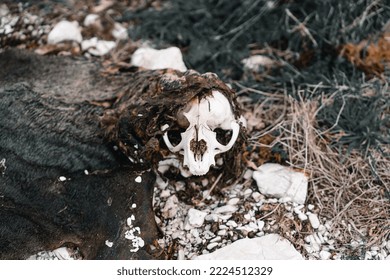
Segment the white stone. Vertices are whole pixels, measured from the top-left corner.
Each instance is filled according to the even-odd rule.
[[[235,213],[238,209],[238,207],[233,205],[226,205],[224,206],[219,207],[215,209],[214,208],[214,213],[219,214],[226,214]]]
[[[136,50],[133,54],[131,59],[131,63],[135,66],[142,67],[148,69],[153,69],[151,70],[170,68],[184,72],[187,68],[184,63],[182,55],[180,49],[176,47],[172,47],[165,49],[158,50],[151,48],[145,47],[147,48],[140,48]]]
[[[176,215],[179,207],[178,206],[179,202],[177,197],[175,196],[177,195],[171,195],[167,200],[163,209],[162,210],[162,216],[167,219],[172,218],[174,218]]]
[[[201,211],[193,208],[192,208],[190,209],[189,209],[185,223],[185,229],[189,229],[192,227],[201,227],[203,224],[207,213]]]
[[[105,245],[111,248],[113,246],[113,242],[111,242],[108,240],[106,240],[105,243]]]
[[[268,57],[263,55],[254,55],[250,57],[242,60],[241,62],[243,63],[244,67],[245,68],[250,70],[257,71],[259,70],[260,66],[264,66],[267,67],[271,66],[275,64],[275,61]]]
[[[254,191],[250,188],[249,188],[245,190],[243,194],[245,195],[243,196],[250,196],[253,192]]]
[[[191,229],[190,234],[191,232],[192,236],[196,238],[199,237],[200,233],[199,234],[199,230],[198,230],[194,228],[195,229]]]
[[[301,212],[301,211],[304,207],[304,205],[299,205],[295,207],[293,208],[295,209],[293,209],[296,214],[302,213]]]
[[[211,250],[219,245],[217,244],[219,243],[211,243],[207,245],[207,250]]]
[[[166,159],[159,162],[158,167],[158,171],[162,174],[163,174],[169,170],[171,166],[179,169],[181,174],[184,178],[187,178],[193,175],[188,171],[189,170],[184,169],[181,163],[178,158],[168,158],[170,159]]]
[[[235,229],[241,230],[244,234],[248,234],[249,232],[253,232],[256,228],[257,230],[256,226],[245,225],[243,226],[238,227]]]
[[[253,192],[252,194],[252,198],[256,201],[254,202],[259,202],[262,198],[262,194],[261,194],[258,192]]]
[[[239,198],[235,197],[236,198],[232,198],[226,203],[229,205],[235,205],[241,200]]]
[[[83,25],[86,27],[88,27],[96,23],[99,19],[99,15],[95,14],[88,14],[85,18],[83,22]]]
[[[258,237],[250,239],[247,238],[238,240],[231,244],[219,249],[212,253],[199,256],[195,259],[206,260],[303,260],[303,258],[290,242],[277,234],[269,234],[262,237]]]
[[[209,241],[211,242],[209,243],[220,242],[222,240],[221,236],[217,236]]]
[[[205,218],[205,220],[210,222],[210,221],[214,222],[218,222],[219,220],[219,215],[215,214],[208,214]]]
[[[60,176],[59,178],[60,182],[61,180],[62,182],[67,180],[68,179],[64,176]]]
[[[307,215],[301,212],[299,213],[298,214],[298,218],[302,221],[304,221],[308,219]]]
[[[135,182],[140,183],[142,182],[142,177],[140,176],[138,176],[135,178]]]
[[[129,227],[133,226],[132,225],[132,220],[130,216],[129,218],[127,218],[126,222]]]
[[[314,229],[318,229],[320,225],[320,222],[317,215],[316,214],[312,214],[312,213],[308,215],[309,221],[311,225]]]
[[[325,234],[326,231],[327,233],[326,227],[324,225],[320,224],[318,228],[318,232],[322,233],[320,234]]]
[[[120,40],[124,40],[128,39],[128,34],[127,29],[120,24],[119,23],[115,23],[112,31],[112,35],[115,39]]]
[[[48,44],[56,44],[65,41],[74,41],[80,43],[82,42],[82,36],[80,31],[79,24],[75,21],[71,22],[64,20],[65,21],[61,21],[55,25],[48,35]]]
[[[278,198],[288,197],[292,199],[290,200],[299,204],[304,204],[307,195],[308,179],[306,175],[302,172],[295,171],[290,168],[277,164],[271,163],[267,163],[262,165],[253,173],[253,177],[256,182],[260,192],[265,195],[272,196]]]
[[[237,223],[235,221],[231,220],[229,220],[226,224],[227,226],[232,227],[237,227]]]
[[[112,41],[99,40],[98,38],[94,37],[93,38],[86,40],[82,41],[81,43],[81,47],[83,51],[87,51],[91,54],[95,56],[103,56],[107,54],[113,49],[116,47],[116,42]]]
[[[251,220],[251,215],[248,213],[243,216],[247,221],[249,221]]]
[[[260,232],[264,227],[265,223],[265,222],[261,220],[260,219],[257,223],[257,225]]]

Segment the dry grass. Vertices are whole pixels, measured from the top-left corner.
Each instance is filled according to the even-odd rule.
[[[317,116],[327,103],[332,101],[333,95],[326,100],[322,95],[322,103],[317,99],[306,100],[302,98],[296,100],[284,93],[270,94],[242,87],[242,92],[250,92],[262,95],[261,102],[252,105],[243,98],[240,99],[247,111],[247,116],[259,118],[264,124],[262,130],[255,127],[249,127],[251,135],[250,141],[251,145],[262,145],[258,139],[275,132],[277,136],[269,146],[282,145],[288,156],[288,164],[295,168],[304,169],[306,173],[310,175],[310,180],[307,203],[318,205],[320,219],[331,222],[331,232],[337,244],[347,245],[353,240],[362,242],[364,248],[379,244],[390,237],[390,202],[389,198],[390,174],[390,160],[381,153],[374,151],[370,151],[372,156],[365,158],[361,152],[353,151],[345,157],[346,149],[340,152],[330,145],[330,140],[341,136],[332,134],[330,129],[320,131]],[[320,90],[320,86],[312,88],[313,92]],[[384,147],[386,153],[390,153],[389,147]]]

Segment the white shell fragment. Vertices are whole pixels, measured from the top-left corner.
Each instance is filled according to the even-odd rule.
[[[82,36],[79,27],[78,23],[75,21],[71,22],[64,20],[65,21],[61,21],[55,25],[48,35],[48,44],[56,44],[65,41],[74,41],[80,43],[82,42]]]
[[[111,242],[108,240],[106,240],[105,243],[105,245],[111,248],[113,246],[113,242]]]
[[[272,196],[278,198],[289,198],[293,202],[300,204],[304,204],[307,195],[308,179],[306,175],[302,172],[295,171],[290,168],[277,164],[267,163],[262,165],[253,173],[253,177],[257,184],[259,190],[262,194]]]
[[[301,255],[288,240],[283,238],[277,234],[269,234],[262,237],[249,239],[247,238],[238,240],[229,245],[217,250],[212,253],[199,256],[194,259],[201,260],[304,260]]]
[[[135,51],[132,56],[131,63],[132,65],[152,70],[170,68],[184,72],[187,68],[184,63],[183,59],[182,54],[179,48],[175,47],[171,47],[166,49],[157,50],[152,48],[144,47],[146,48],[140,48]]]

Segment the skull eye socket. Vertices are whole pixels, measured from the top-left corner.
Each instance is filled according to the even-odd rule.
[[[182,139],[181,134],[182,133],[186,131],[186,129],[182,128],[178,128],[176,129],[175,129],[167,131],[167,135],[169,140],[172,144],[172,145],[176,146],[180,143]]]
[[[219,143],[223,145],[227,145],[230,141],[232,139],[232,135],[233,131],[231,130],[224,130],[221,128],[217,128],[213,130],[216,134],[216,138]]]

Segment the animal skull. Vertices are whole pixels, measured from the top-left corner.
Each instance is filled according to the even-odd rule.
[[[188,126],[185,132],[181,133],[181,141],[177,146],[173,146],[169,139],[167,130],[163,136],[165,143],[171,152],[179,152],[184,155],[183,166],[187,166],[193,175],[205,175],[209,170],[210,166],[215,165],[215,155],[223,153],[231,149],[237,139],[240,129],[239,121],[234,117],[231,106],[227,98],[221,92],[213,90],[211,95],[203,98],[195,97],[178,115],[178,124],[187,124]],[[230,141],[225,145],[221,144],[217,139],[216,128],[220,128],[224,130],[232,130],[232,135]],[[166,130],[166,126],[161,129]]]

